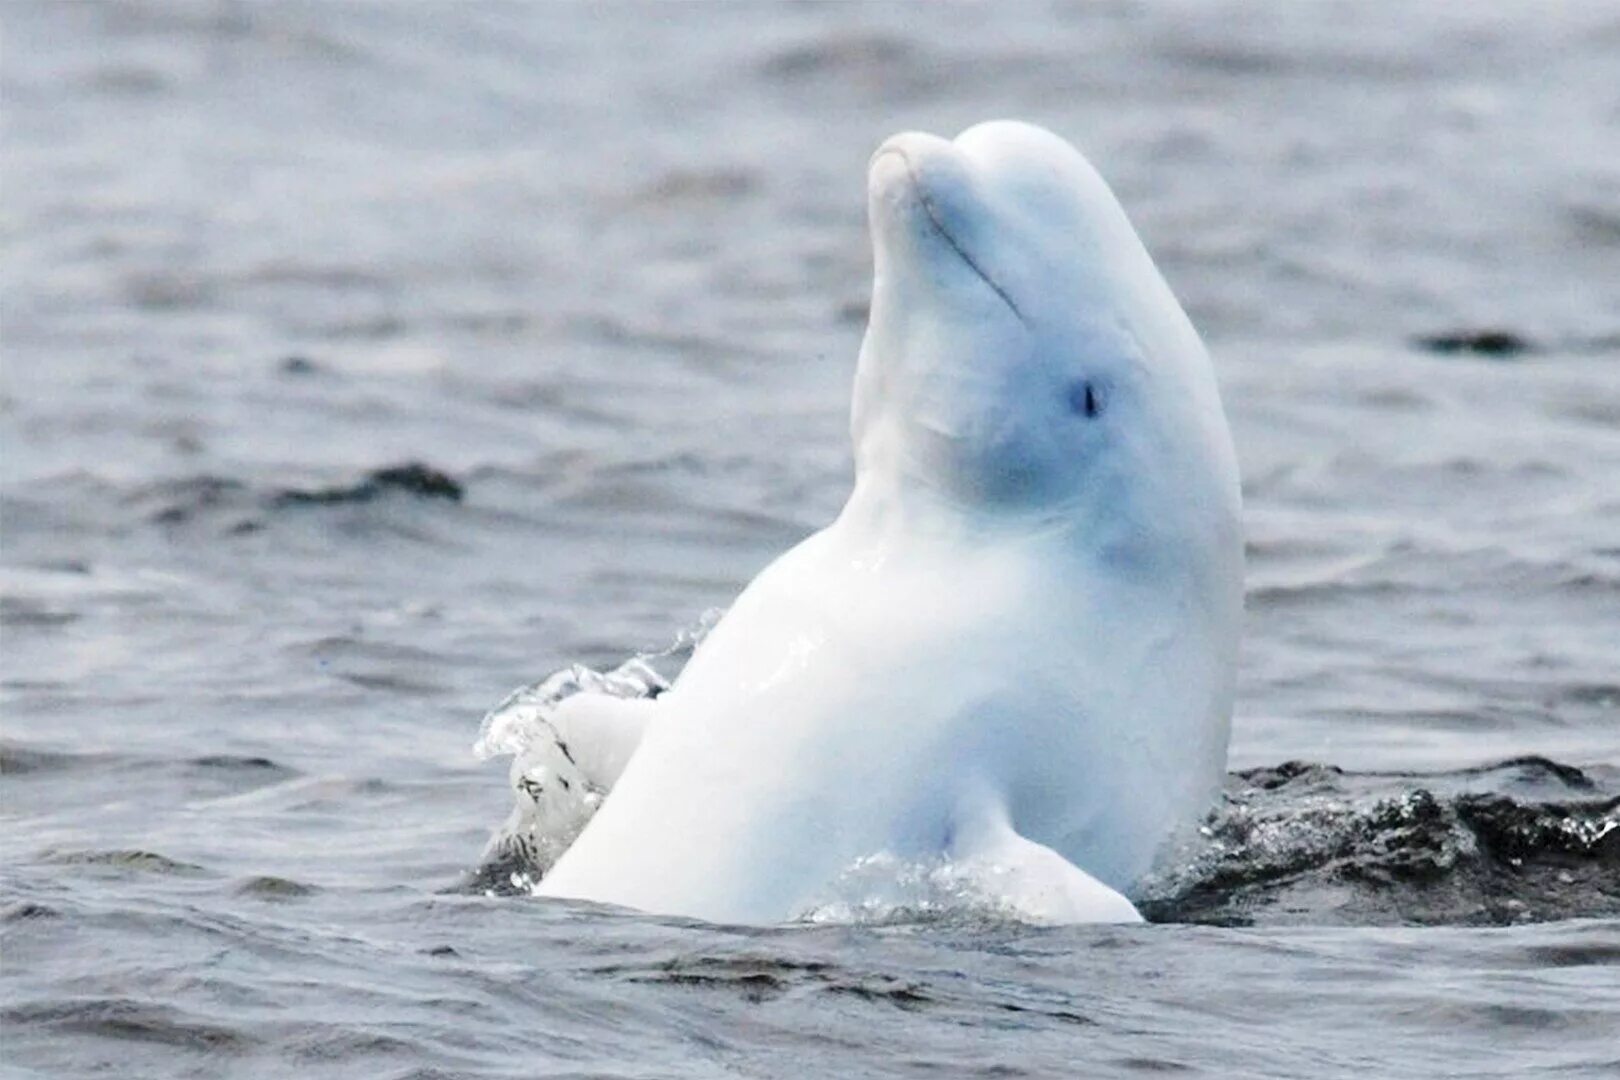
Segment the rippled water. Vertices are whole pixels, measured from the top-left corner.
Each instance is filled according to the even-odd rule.
[[[1603,3],[1326,6],[1280,3],[1018,7],[8,4],[3,18],[0,308],[4,694],[0,1061],[14,1075],[275,1076],[1129,1075],[1612,1076],[1620,1063],[1620,267],[1620,20]],[[664,643],[835,511],[849,482],[845,413],[869,270],[863,219],[864,159],[883,136],[910,126],[948,133],[995,114],[1029,117],[1078,141],[1109,178],[1215,353],[1246,477],[1250,611],[1227,803],[1146,903],[1156,926],[1038,930],[965,913],[884,925],[735,930],[536,901],[472,873],[514,798],[503,767],[473,757],[479,717],[509,690],[574,661],[602,668]]]

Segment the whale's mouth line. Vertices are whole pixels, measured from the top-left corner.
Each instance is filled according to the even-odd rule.
[[[1029,325],[1023,313],[1008,293],[968,252],[945,225],[925,186],[921,183],[908,156],[901,149],[891,147],[881,150],[879,154],[893,154],[902,161],[913,188],[933,230],[980,279],[989,287],[1025,326]]]

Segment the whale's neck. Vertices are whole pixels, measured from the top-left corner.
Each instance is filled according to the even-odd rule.
[[[901,473],[868,469],[859,471],[854,488],[837,520],[838,527],[875,545],[903,541],[910,544],[981,547],[1067,533],[1076,526],[1069,515],[1049,516],[984,510],[967,505],[925,483]]]

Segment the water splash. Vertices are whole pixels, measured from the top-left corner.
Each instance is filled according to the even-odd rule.
[[[994,886],[995,873],[967,867],[944,855],[904,858],[885,851],[856,858],[795,921],[813,924],[901,925],[918,923],[983,924],[1030,923],[1034,920]]]
[[[552,717],[557,705],[577,694],[597,694],[619,698],[651,698],[668,689],[669,683],[648,661],[668,653],[637,655],[606,672],[600,672],[580,664],[573,664],[539,681],[514,690],[484,716],[473,751],[482,761],[502,755],[521,756],[536,742],[558,736]]]
[[[515,798],[511,813],[488,841],[472,886],[479,891],[503,894],[531,892],[586,826],[608,792],[581,770],[556,724],[556,709],[575,695],[592,694],[622,699],[653,699],[670,687],[676,673],[717,623],[724,611],[711,608],[692,626],[681,630],[667,648],[637,654],[605,673],[577,663],[513,691],[484,716],[473,752],[482,760],[504,755],[512,757],[508,778]]]
[[[1251,923],[1489,925],[1620,913],[1620,779],[1605,770],[1583,770],[1534,756],[1438,774],[1356,773],[1325,765],[1293,762],[1231,774],[1224,803],[1202,830],[1202,838],[1140,892],[1141,909],[1151,920],[1243,924]]]
[[[1149,920],[1235,924],[1497,924],[1620,913],[1620,770],[1571,766],[1532,756],[1445,773],[1356,773],[1329,765],[1292,762],[1230,774],[1223,803],[1194,838],[1161,863],[1161,871],[1131,892]],[[588,823],[608,793],[580,770],[554,721],[558,705],[581,693],[640,700],[660,695],[722,614],[713,610],[661,651],[638,654],[604,673],[576,664],[512,693],[485,716],[475,751],[483,758],[510,754],[514,810],[492,836],[470,888],[500,895],[529,893]],[[880,852],[854,861],[800,917],[809,923],[873,923],[1016,918],[1006,903],[945,858],[907,859]]]

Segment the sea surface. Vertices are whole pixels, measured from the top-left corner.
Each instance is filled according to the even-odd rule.
[[[0,1073],[7,1077],[637,1077],[966,1076],[1613,1077],[1620,1072],[1620,12],[1611,3],[600,4],[7,2],[0,11],[0,709]],[[514,804],[505,761],[474,756],[481,717],[510,691],[575,662],[601,671],[669,643],[838,509],[850,483],[846,406],[869,284],[863,169],[882,137],[912,127],[948,134],[997,115],[1039,121],[1079,143],[1111,182],[1213,351],[1244,471],[1249,552],[1248,617],[1227,795],[1202,838],[1143,893],[1144,927],[1034,928],[970,909],[905,909],[861,921],[748,930],[537,900],[481,855]]]

